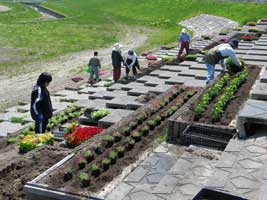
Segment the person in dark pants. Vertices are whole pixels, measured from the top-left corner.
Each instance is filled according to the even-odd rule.
[[[127,81],[129,74],[129,73],[132,68],[133,74],[133,79],[136,80],[137,71],[136,68],[139,70],[140,70],[140,68],[138,60],[136,53],[132,50],[129,50],[125,57],[126,70],[126,74],[125,78]]]
[[[116,43],[113,48],[111,57],[112,57],[113,73],[113,78],[114,82],[116,82],[120,79],[121,73],[121,63],[124,63],[123,58],[121,54],[121,45],[118,43]]]
[[[52,80],[52,76],[45,72],[41,74],[40,73],[39,79],[38,77],[37,83],[34,87],[31,94],[31,105],[30,109],[32,118],[35,122],[35,132],[41,134],[41,133],[45,133],[48,122],[48,121],[52,116],[52,105],[49,92],[47,89],[47,87],[50,83]]]
[[[100,61],[98,57],[98,52],[94,52],[94,57],[92,57],[89,61],[88,65],[91,69],[89,80],[88,82],[92,85],[93,84],[94,76],[94,74],[96,78],[96,82],[100,81],[99,75],[99,71],[101,67]]]
[[[186,50],[186,54],[188,55],[189,54],[189,50],[190,40],[191,42],[190,36],[186,31],[186,29],[182,29],[181,35],[180,35],[178,43],[178,47],[180,47],[179,52],[177,57],[178,57],[179,60],[182,54],[184,49]]]

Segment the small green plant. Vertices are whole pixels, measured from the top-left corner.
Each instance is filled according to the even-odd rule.
[[[106,145],[106,147],[110,147],[113,146],[114,142],[114,137],[110,135],[108,135],[104,137],[104,141]]]
[[[79,169],[84,169],[86,165],[87,162],[85,158],[81,157],[81,159],[80,157],[78,163]]]
[[[24,122],[24,121],[23,117],[11,117],[11,119],[10,119],[12,123],[18,123],[23,124]]]
[[[145,115],[143,114],[139,114],[137,117],[137,121],[139,125],[142,124],[142,123],[145,119]]]
[[[95,163],[93,164],[92,164],[91,168],[92,174],[93,176],[98,177],[100,174],[100,170],[99,166]]]
[[[197,55],[191,54],[189,54],[185,56],[185,59],[189,61],[195,61],[197,59]]]
[[[99,143],[100,144],[96,144],[94,147],[95,152],[98,154],[102,154],[103,152],[103,148],[101,144]]]
[[[163,61],[166,62],[168,62],[174,60],[174,57],[172,56],[165,56],[164,58],[163,56]]]
[[[248,32],[252,32],[256,33],[259,32],[258,28],[250,28],[249,27]]]
[[[121,146],[117,148],[116,149],[118,157],[118,158],[122,158],[124,156],[125,148],[126,147]]]
[[[162,119],[163,120],[167,118],[168,116],[167,112],[162,112],[164,113],[160,113],[162,114],[160,115]]]
[[[106,116],[110,114],[112,112],[109,110],[104,108],[102,109],[101,109],[97,111],[92,112],[91,114],[91,118],[95,120],[97,120],[101,119]]]
[[[117,132],[113,134],[114,140],[115,142],[119,142],[121,140],[122,136],[119,132]]]
[[[251,21],[247,22],[246,26],[247,25],[248,26],[256,26],[256,22]]]
[[[108,158],[109,158],[111,162],[109,163],[114,164],[115,164],[117,160],[118,156],[117,152],[115,151],[111,151],[109,154]]]
[[[15,143],[19,141],[19,137],[11,137],[7,139],[7,144],[11,144]]]
[[[135,141],[133,139],[129,139],[125,142],[127,142],[127,150],[129,150],[133,149],[134,145],[135,145]]]
[[[132,135],[133,140],[134,139],[136,143],[140,141],[141,141],[141,134],[138,132],[133,132]]]
[[[141,134],[144,136],[147,136],[149,133],[149,127],[148,126],[144,126],[141,130]]]
[[[89,163],[93,160],[94,160],[94,156],[92,152],[90,150],[86,150],[88,151],[84,152],[83,156],[84,156],[88,164]]]
[[[153,120],[149,120],[147,123],[148,126],[150,130],[154,130],[155,126],[156,126],[156,122]]]
[[[69,167],[68,167],[64,170],[64,174],[63,178],[66,183],[67,181],[72,179],[73,175],[72,173],[72,169]]]
[[[81,182],[81,186],[84,187],[88,187],[90,184],[91,179],[89,175],[87,173],[81,172],[79,176],[79,178]]]
[[[104,171],[108,170],[111,163],[110,159],[109,158],[105,158],[102,162],[102,166]]]
[[[129,127],[124,127],[123,129],[122,127],[121,133],[125,136],[129,136],[131,131]]]
[[[131,129],[132,130],[136,129],[138,125],[138,123],[134,121],[133,121],[131,122],[130,122],[129,126]]]
[[[113,82],[111,81],[107,81],[104,83],[104,87],[109,87],[113,85]]]
[[[159,116],[157,116],[154,120],[157,127],[161,122],[162,118]]]

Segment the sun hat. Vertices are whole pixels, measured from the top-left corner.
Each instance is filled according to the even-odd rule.
[[[184,27],[182,30],[182,33],[186,33],[186,29]]]
[[[236,47],[237,49],[239,42],[239,41],[235,39],[232,39],[227,43],[233,47]]]
[[[114,46],[117,50],[118,49],[122,48],[122,45],[118,43],[115,43]]]

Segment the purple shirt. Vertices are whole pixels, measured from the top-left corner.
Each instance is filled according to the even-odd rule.
[[[179,42],[185,41],[189,41],[190,43],[190,35],[187,33],[183,33],[180,35]]]

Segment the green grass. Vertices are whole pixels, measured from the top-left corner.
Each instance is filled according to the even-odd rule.
[[[11,47],[18,50],[12,53],[23,59],[0,63],[0,72],[19,70],[19,66],[28,62],[43,60],[51,58],[68,53],[109,46],[113,43],[122,39],[126,32],[136,27],[145,27],[151,30],[148,34],[149,38],[145,46],[139,49],[139,51],[161,45],[170,44],[176,40],[181,29],[177,22],[203,13],[212,14],[227,17],[237,21],[241,24],[245,24],[249,21],[254,21],[267,15],[267,4],[217,2],[209,0],[204,0],[200,1],[194,0],[94,0],[48,0],[43,5],[66,15],[68,17],[63,20],[40,22],[36,22],[40,16],[38,13],[24,5],[4,2],[0,4],[12,7],[11,11],[0,13],[0,24],[2,27],[0,33],[0,43],[1,47]]]

